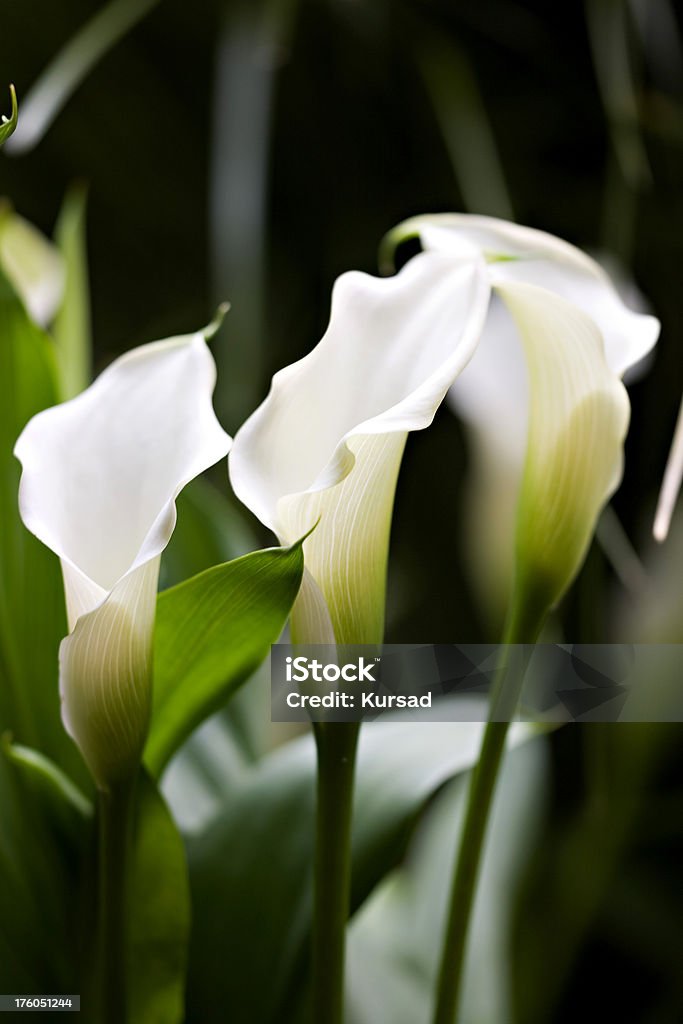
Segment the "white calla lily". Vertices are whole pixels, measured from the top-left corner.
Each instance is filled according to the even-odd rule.
[[[293,638],[300,642],[376,643],[382,640],[387,553],[394,492],[407,432],[427,427],[446,393],[473,353],[487,308],[489,288],[483,259],[458,261],[437,252],[418,255],[396,276],[385,280],[354,271],[339,277],[333,292],[330,324],[321,342],[305,358],[275,374],[269,396],[238,431],[230,457],[230,478],[236,494],[284,543],[290,543],[318,524],[304,544],[307,571],[292,617]]]
[[[23,467],[19,496],[21,516],[28,529],[61,558],[70,633],[60,646],[60,688],[64,726],[78,745],[98,785],[106,789],[136,767],[147,732],[151,694],[153,629],[160,558],[176,524],[175,499],[184,485],[227,453],[231,440],[218,423],[210,401],[217,371],[203,332],[145,345],[119,358],[80,396],[36,415],[22,432],[14,450]]]
[[[51,323],[62,301],[65,282],[65,270],[63,260],[57,248],[34,226],[11,210],[8,204],[0,207],[0,267],[9,280],[30,316],[39,325],[45,327]]]
[[[501,485],[491,516],[509,527],[497,532],[496,555],[512,549],[511,532],[517,516],[517,569],[544,577],[548,598],[556,602],[582,563],[599,512],[621,479],[622,449],[630,409],[620,378],[652,349],[660,332],[657,318],[628,310],[601,265],[576,248],[548,234],[487,217],[447,214],[413,218],[396,227],[387,238],[390,245],[417,235],[425,251],[451,255],[454,261],[485,259],[492,294],[488,318],[474,356],[449,393],[452,404],[472,430],[487,489]],[[501,577],[507,572],[498,562]]]

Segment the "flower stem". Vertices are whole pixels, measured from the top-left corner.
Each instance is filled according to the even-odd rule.
[[[511,718],[517,705],[523,680],[526,661],[511,671],[507,651],[499,668],[493,691],[491,713],[485,729],[478,761],[471,776],[464,822],[454,869],[447,926],[442,949],[433,1024],[455,1024],[461,992],[469,926],[489,818]],[[514,603],[502,641],[506,644],[534,643],[541,629],[546,614],[530,615],[530,609]]]
[[[125,1024],[127,1017],[126,994],[126,936],[127,876],[131,839],[135,784],[135,780],[117,784],[107,791],[98,791],[98,867],[97,976],[99,1014],[97,1018],[99,1024]]]
[[[314,891],[312,971],[312,1021],[316,1024],[343,1024],[345,933],[349,913],[351,869],[351,834],[355,759],[360,723],[320,723],[314,726],[318,757],[316,843],[314,873]]]

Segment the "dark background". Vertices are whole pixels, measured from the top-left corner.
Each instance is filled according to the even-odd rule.
[[[507,216],[619,259],[662,321],[662,336],[650,372],[631,387],[633,413],[624,484],[615,500],[616,511],[655,581],[655,597],[625,594],[596,546],[559,616],[569,640],[683,639],[682,547],[674,539],[659,563],[651,561],[648,533],[683,385],[682,315],[683,123],[680,13],[665,0],[590,0],[586,3],[325,0],[261,4],[163,0],[121,42],[101,59],[35,150],[0,157],[0,189],[24,215],[50,234],[66,188],[78,178],[89,186],[88,228],[96,367],[102,368],[116,353],[154,338],[193,330],[209,320],[219,298],[234,304],[215,348],[222,375],[216,406],[232,432],[264,395],[272,372],[308,351],[325,330],[332,280],[347,268],[376,272],[376,248],[386,229],[414,213],[457,210]],[[521,1021],[592,1019],[670,1024],[683,1019],[681,860],[680,729],[604,727],[566,729],[553,737],[554,802],[542,844],[533,857],[513,945]],[[388,640],[436,642],[491,640],[467,579],[460,530],[468,451],[459,424],[444,408],[431,430],[410,438],[397,496],[389,596]],[[80,0],[0,0],[0,82],[15,81],[20,101],[43,68],[98,7]],[[666,593],[666,615],[651,614]],[[591,796],[595,776],[601,798]]]

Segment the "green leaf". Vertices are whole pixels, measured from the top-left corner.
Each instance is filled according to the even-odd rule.
[[[171,815],[153,780],[144,771],[140,776],[129,894],[130,919],[128,976],[129,988],[129,1024],[175,1024],[183,1020],[185,973],[190,920],[189,889],[184,844]]]
[[[188,840],[194,923],[188,985],[188,1021],[209,1024],[223,1020],[229,1006],[231,1024],[273,1024],[291,1017],[292,1002],[305,979],[310,928],[312,844],[314,817],[315,750],[310,734],[283,747],[233,782],[220,814],[209,828]],[[352,903],[356,910],[375,886],[400,859],[414,825],[434,792],[453,776],[468,769],[477,757],[482,727],[477,723],[408,723],[396,721],[369,724],[361,732],[354,813]],[[529,727],[516,727],[515,738],[532,735]],[[216,907],[226,907],[225,914],[216,914]]]
[[[162,556],[160,582],[162,589],[183,581],[204,570],[239,557],[260,547],[259,538],[245,519],[245,509],[204,475],[191,482],[181,493],[176,501],[178,518],[176,528],[169,544]],[[250,760],[260,755],[267,749],[270,731],[269,712],[270,689],[268,677],[265,698],[263,694],[264,686],[260,679],[251,679],[249,687],[242,687],[220,713],[224,725]],[[202,741],[197,741],[193,755],[201,756]],[[182,780],[179,767],[174,773],[176,780]],[[187,765],[191,775],[196,766]]]
[[[377,1021],[390,1021],[394,1024],[428,1024],[446,918],[448,889],[464,809],[465,779],[461,778],[446,788],[429,811],[411,843],[405,862],[380,886],[353,921],[349,934],[347,961],[347,1010],[355,1024],[373,1024]],[[534,742],[508,755],[493,807],[468,944],[461,1017],[463,1024],[485,1021],[514,1021],[510,988],[509,951],[512,923],[520,882],[536,837],[544,800],[547,763],[544,743]]]
[[[224,792],[250,767],[250,761],[244,752],[231,722],[227,721],[224,712],[213,716],[197,729],[172,760],[164,774],[161,788],[179,828],[185,833],[199,832],[221,813]]]
[[[9,119],[3,114],[0,119],[0,148],[6,140],[10,137],[17,127],[18,119],[18,111],[16,94],[14,86],[10,84],[9,88],[11,100],[11,113]]]
[[[63,257],[66,273],[64,296],[53,325],[53,333],[57,350],[57,358],[60,374],[60,393],[64,400],[74,397],[89,385],[91,377],[91,336],[89,287],[86,242],[86,213],[87,195],[84,185],[75,185],[67,193],[55,228],[55,241]]]
[[[72,838],[76,836],[93,813],[93,804],[60,768],[38,751],[21,745],[13,744],[6,735],[0,742],[7,760],[18,766],[32,792],[36,795],[47,810],[46,818],[56,830]]]
[[[154,775],[158,776],[173,753],[198,725],[220,707],[254,671],[265,658],[282,631],[299,588],[303,571],[303,554],[300,542],[287,549],[277,548],[258,551],[206,571],[159,595],[155,636],[155,670],[152,721],[144,760]]]
[[[27,531],[20,520],[17,500],[20,468],[12,453],[16,439],[31,416],[58,401],[53,345],[48,337],[31,321],[8,282],[0,270],[0,521],[2,525],[0,532],[0,730],[9,730],[18,741],[39,750],[87,787],[87,775],[81,758],[61,724],[58,689],[58,645],[66,631],[62,580],[58,559]]]
[[[72,809],[57,786],[43,784],[26,764],[11,763],[5,747],[0,749],[0,806],[2,810],[0,833],[0,990],[7,992],[79,992],[78,920],[80,909],[79,893],[88,834],[87,820],[70,814]],[[68,818],[69,828],[61,827]]]

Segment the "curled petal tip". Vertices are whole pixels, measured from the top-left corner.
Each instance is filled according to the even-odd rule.
[[[383,276],[390,276],[396,272],[396,264],[395,255],[397,250],[402,243],[410,239],[419,238],[419,229],[415,220],[412,219],[401,223],[393,228],[385,234],[380,243],[378,253],[379,272]]]
[[[202,334],[207,342],[212,339],[221,327],[225,317],[231,308],[231,304],[227,301],[221,303],[217,308],[216,312],[211,322],[203,329]]]
[[[0,146],[11,136],[17,127],[18,119],[18,107],[16,93],[14,85],[10,84],[9,89],[11,101],[11,111],[9,119],[3,114],[0,120]]]
[[[389,231],[382,239],[379,246],[378,255],[378,263],[381,276],[389,276],[395,272],[395,251],[397,246],[395,239],[394,231]]]

